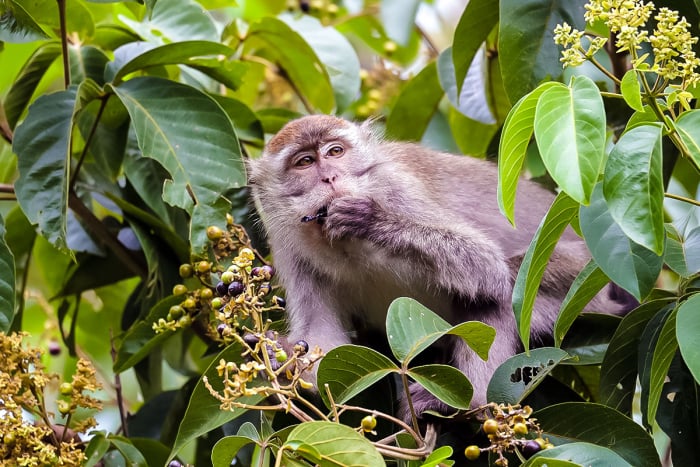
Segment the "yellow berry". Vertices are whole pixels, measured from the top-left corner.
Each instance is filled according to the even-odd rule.
[[[180,277],[184,278],[188,278],[192,276],[193,272],[193,267],[189,264],[181,264],[179,268],[179,273]]]
[[[487,419],[483,424],[483,429],[485,433],[489,434],[493,434],[497,433],[498,429],[498,422],[494,419]]]
[[[10,447],[14,445],[16,441],[16,437],[15,434],[10,432],[3,435],[3,441],[6,446]]]
[[[464,452],[465,456],[468,460],[475,460],[479,458],[481,452],[479,447],[475,445],[471,445],[466,448]]]
[[[207,228],[206,232],[209,239],[209,240],[214,241],[221,239],[223,235],[223,231],[218,227],[212,225]]]
[[[200,298],[204,300],[208,300],[212,298],[213,296],[213,290],[207,287],[203,287],[205,288],[200,289]]]
[[[398,45],[393,41],[389,40],[384,42],[383,46],[384,52],[388,55],[390,55],[394,53],[398,50]]]
[[[65,415],[69,413],[71,409],[70,405],[67,401],[61,400],[60,399],[57,403],[58,410],[61,414]]]
[[[200,261],[197,265],[197,270],[201,273],[205,273],[211,270],[211,264],[207,261]]]
[[[73,390],[73,385],[69,382],[63,382],[60,386],[59,390],[61,395],[66,396],[68,396],[72,394]]]
[[[367,94],[368,99],[375,101],[378,101],[382,99],[382,93],[380,90],[376,89],[371,89]]]
[[[514,434],[515,433],[519,435],[525,435],[528,433],[528,429],[526,424],[524,423],[515,423],[513,427]]]
[[[185,294],[188,290],[186,286],[182,284],[178,284],[173,287],[173,295],[179,296]]]
[[[190,297],[191,298],[188,298],[182,302],[181,306],[187,309],[191,309],[195,307],[196,305],[196,303],[194,299]]]
[[[363,418],[361,422],[361,427],[363,431],[367,432],[371,432],[376,427],[377,423],[377,421],[375,417],[371,415],[368,415]]]

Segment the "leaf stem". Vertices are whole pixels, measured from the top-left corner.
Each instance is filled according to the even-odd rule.
[[[668,198],[677,200],[685,202],[696,206],[700,206],[700,201],[681,196],[666,192],[664,196]]]
[[[65,88],[69,87],[71,82],[70,71],[70,67],[68,53],[68,46],[66,20],[66,0],[57,0],[59,18],[62,54],[64,73],[64,82]]]

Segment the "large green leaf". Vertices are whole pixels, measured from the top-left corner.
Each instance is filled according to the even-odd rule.
[[[473,393],[472,385],[463,373],[454,367],[446,365],[436,364],[432,364],[409,368],[408,375],[436,397],[450,406],[461,409],[468,409]]]
[[[72,87],[66,90],[42,96],[31,105],[26,119],[17,127],[13,143],[13,150],[18,156],[19,179],[14,184],[18,202],[32,224],[38,224],[38,232],[58,248],[66,248],[66,219],[68,206],[69,146],[72,124],[76,105],[77,87]]]
[[[214,21],[208,12],[204,10],[200,4],[193,0],[152,0],[154,4],[151,17],[141,21],[137,21],[122,15],[120,20],[145,39],[150,42],[157,44],[195,40],[218,41],[220,37]]]
[[[281,20],[271,17],[266,17],[251,24],[246,39],[246,44],[258,44],[266,46],[266,52],[270,54],[284,71],[289,79],[314,109],[329,114],[335,107],[335,99],[328,72],[310,45],[296,32]]]
[[[662,125],[658,123],[637,126],[623,134],[609,155],[604,174],[603,189],[607,205],[614,220],[631,240],[660,255],[663,251],[664,241],[663,208],[664,190],[662,168]]]
[[[9,126],[13,129],[27,106],[37,86],[49,67],[60,54],[61,50],[60,43],[51,41],[40,44],[24,65],[4,98],[3,105],[5,113]]]
[[[631,312],[623,319],[610,342],[601,367],[601,378],[599,386],[600,402],[628,415],[631,415],[633,397],[635,393],[637,373],[637,354],[641,336],[648,322],[660,309],[672,303],[673,299],[658,299],[646,303]]]
[[[0,8],[0,41],[4,42],[13,43],[31,42],[43,39],[47,37],[47,35],[33,17],[27,11],[20,2],[13,0],[6,0]]]
[[[683,359],[696,380],[700,385],[700,312],[700,293],[696,293],[682,303],[678,309],[676,320],[676,335],[677,339]]]
[[[436,62],[432,62],[426,66],[414,77],[404,85],[387,119],[386,130],[388,136],[400,140],[417,141],[421,139],[431,120],[444,93],[439,83]]]
[[[255,440],[245,436],[227,436],[217,441],[212,450],[211,455],[211,459],[213,467],[229,467],[236,459],[236,455],[239,450],[247,445],[255,442]]]
[[[356,99],[360,89],[360,63],[357,54],[349,41],[333,27],[323,26],[319,20],[309,15],[293,17],[289,15],[282,15],[281,19],[304,39],[312,48],[325,67],[329,77],[335,97],[338,113],[344,110]]]
[[[240,362],[242,349],[240,344],[234,343],[220,352],[204,372],[194,388],[184,415],[182,419],[169,457],[173,458],[188,444],[197,438],[245,413],[246,409],[238,408],[229,411],[221,410],[219,400],[210,394],[203,382],[203,377],[207,378],[210,385],[221,394],[223,390],[223,383],[216,367],[220,364],[220,360]],[[254,405],[262,400],[263,396],[246,396],[239,399],[240,403]]]
[[[696,166],[700,166],[700,110],[693,110],[682,113],[676,121],[676,129],[694,161]]]
[[[592,195],[590,205],[581,207],[579,215],[581,228],[585,242],[594,259],[604,273],[612,280],[640,300],[647,295],[654,285],[663,264],[663,258],[630,240],[615,222],[608,209],[603,195],[602,184],[598,184]]]
[[[77,45],[68,47],[68,54],[69,58],[71,83],[77,85],[87,79],[91,79],[99,84],[104,84],[104,68],[109,59],[105,53],[99,48],[89,45]]]
[[[15,268],[14,257],[8,246],[5,242],[5,223],[0,215],[0,332],[8,332],[14,318],[15,312]]]
[[[379,16],[386,32],[390,38],[399,44],[403,45],[407,45],[415,28],[416,15],[421,2],[420,0],[381,0]]]
[[[398,367],[388,358],[370,348],[352,345],[343,345],[329,351],[320,362],[318,370],[318,385],[321,389],[327,384],[334,399],[337,403],[344,403],[381,379],[392,372],[398,372]],[[320,394],[326,404],[330,409],[330,402],[326,393],[322,389]]]
[[[498,21],[499,13],[497,0],[471,0],[463,12],[455,31],[451,51],[458,96],[461,92],[461,89],[474,56]]]
[[[285,447],[308,459],[322,467],[343,465],[344,466],[360,466],[373,467],[386,465],[379,453],[369,440],[350,427],[337,423],[322,421],[314,421],[305,423],[299,425],[290,432]],[[307,456],[309,446],[313,453],[313,457]]]
[[[225,113],[210,97],[191,87],[160,78],[144,77],[130,80],[117,87],[109,86],[121,100],[129,113],[143,155],[157,160],[173,178],[163,186],[163,199],[171,205],[181,207],[191,213],[190,238],[194,251],[201,251],[208,242],[205,229],[210,225],[225,225],[225,215],[231,207],[221,194],[233,187],[245,185],[245,175],[239,145],[233,126]],[[178,96],[177,101],[173,100],[172,96]]]
[[[588,204],[591,194],[596,183],[605,158],[606,130],[606,116],[600,91],[592,80],[584,76],[572,78],[569,87],[553,86],[543,92],[537,103],[534,124],[535,137],[544,163],[552,177],[567,194],[581,204]]]
[[[536,416],[545,433],[558,437],[587,442],[608,447],[632,465],[654,467],[661,465],[651,436],[639,425],[631,419],[613,409],[599,404],[572,402],[568,402],[547,407],[536,412]]]
[[[559,346],[574,321],[594,296],[609,282],[609,278],[604,274],[592,259],[578,275],[572,284],[570,289],[563,301],[554,327],[554,332],[555,344]]]
[[[646,409],[646,417],[648,421],[653,422],[656,418],[656,414],[664,383],[667,377],[668,371],[674,356],[679,346],[676,336],[676,323],[677,309],[670,313],[664,322],[653,350],[653,355],[649,375],[649,388],[648,403]]]
[[[529,354],[523,353],[511,357],[498,367],[491,379],[487,391],[487,400],[491,402],[511,404],[517,404],[535,389],[544,378],[548,374],[561,362],[568,357],[568,353],[560,349],[543,347],[531,350]]]
[[[555,79],[562,74],[559,50],[553,43],[553,31],[556,25],[565,22],[580,30],[585,30],[583,2],[577,1],[564,2],[557,0],[500,0],[499,10],[500,14],[498,48],[504,84],[513,103],[536,87],[544,79]]]
[[[555,86],[564,87],[559,83],[549,82],[541,85],[518,101],[510,111],[505,121],[499,145],[499,156],[498,160],[499,176],[497,191],[499,208],[512,224],[515,225],[514,213],[517,184],[520,176],[521,169],[526,157],[527,151],[534,129],[534,120],[537,103],[542,93]]]
[[[452,326],[439,316],[415,300],[404,297],[394,299],[387,313],[386,324],[387,334],[392,353],[402,364],[407,365],[416,356],[441,337],[447,334],[452,334],[462,337],[469,346],[480,356],[485,359],[495,336],[495,329],[481,322],[471,321]]]
[[[558,195],[538,228],[522,262],[514,286],[512,302],[519,334],[526,350],[529,349],[530,333],[530,325],[535,301],[541,280],[543,276],[550,257],[559,239],[564,231],[576,214],[579,204],[563,192]]]
[[[620,456],[610,449],[594,444],[578,442],[569,443],[539,452],[524,464],[523,467],[547,466],[548,467],[578,466],[595,467],[628,467],[632,465],[627,462]],[[557,463],[557,460],[562,460],[564,464]]]
[[[700,227],[695,227],[683,237],[678,234],[675,228],[671,223],[666,225],[667,230],[666,245],[664,255],[664,261],[671,269],[682,277],[689,277],[700,271]]]
[[[387,52],[384,46],[392,40],[386,33],[383,26],[376,16],[369,14],[362,15],[350,15],[344,21],[340,22],[334,27],[343,34],[355,36],[362,41],[373,50],[376,54],[389,59],[402,65],[407,65],[414,61],[421,47],[421,40],[419,35],[415,32],[412,33],[406,46],[399,44],[395,51]]]

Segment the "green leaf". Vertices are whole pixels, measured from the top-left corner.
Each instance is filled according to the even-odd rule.
[[[216,356],[198,381],[193,391],[183,418],[180,423],[177,433],[169,458],[176,456],[185,446],[199,437],[245,413],[246,409],[236,408],[229,410],[221,410],[219,400],[213,397],[202,381],[206,377],[210,385],[220,393],[224,390],[222,379],[218,374],[217,367],[221,360],[240,362],[242,349],[241,344],[235,343],[227,347]],[[258,395],[242,397],[237,400],[241,403],[254,405],[264,398]],[[259,379],[254,381],[260,383]]]
[[[398,367],[388,358],[370,348],[353,345],[343,345],[333,349],[324,356],[319,365],[318,372],[318,387],[322,388],[327,384],[336,403],[344,403],[390,373],[398,371]],[[330,402],[325,391],[321,389],[320,393],[326,405],[330,408]]]
[[[15,267],[14,256],[5,241],[5,224],[1,215],[0,218],[0,332],[8,332],[15,316],[16,307],[15,300]]]
[[[133,20],[121,14],[119,20],[126,24],[133,30],[149,42],[157,44],[195,40],[217,41],[220,39],[216,24],[208,12],[204,10],[198,2],[192,0],[164,1],[147,0],[153,3],[152,16],[141,21]]]
[[[297,453],[322,467],[343,465],[348,467],[361,466],[372,467],[385,465],[384,460],[370,441],[350,427],[337,423],[322,421],[313,421],[299,425],[290,432],[286,446],[293,446],[292,442],[296,443]],[[312,449],[304,449],[308,446]]]
[[[565,351],[555,348],[544,347],[531,350],[529,354],[523,353],[511,357],[498,367],[491,379],[487,391],[487,400],[491,402],[511,404],[519,403],[538,386],[545,376],[551,372],[554,367],[569,356]]]
[[[664,261],[671,269],[682,277],[689,277],[700,271],[700,227],[695,227],[683,238],[678,235],[675,228],[672,224],[667,224],[666,227],[667,232],[664,256]]]
[[[685,145],[694,161],[696,166],[700,166],[700,110],[690,110],[692,111],[683,112],[678,118],[675,123],[676,129],[684,145]]]
[[[104,83],[104,69],[109,59],[105,53],[96,47],[88,45],[71,45],[68,49],[71,83],[78,85],[87,79],[91,79],[100,85]]]
[[[0,10],[0,41],[4,42],[13,43],[31,42],[44,39],[48,36],[36,21],[18,1],[8,0],[2,3]]]
[[[297,16],[287,15],[281,15],[281,19],[304,39],[312,48],[325,67],[333,89],[338,112],[345,110],[351,103],[357,99],[361,84],[360,73],[360,64],[358,56],[350,42],[339,32],[331,26],[323,26],[318,19],[308,15]]]
[[[523,467],[545,466],[550,467],[578,466],[595,467],[629,467],[634,464],[628,463],[620,456],[610,449],[590,443],[573,442],[545,450],[538,453],[527,462],[523,464]]]
[[[441,401],[452,407],[465,410],[470,408],[469,404],[471,400],[473,393],[472,385],[463,373],[454,367],[446,365],[434,364],[409,368],[408,375]]]
[[[641,336],[648,322],[659,310],[673,302],[673,299],[658,299],[643,304],[624,317],[610,342],[601,367],[601,377],[599,387],[600,399],[602,403],[628,415],[632,414],[632,402],[636,387],[637,371],[637,356]]]
[[[498,160],[499,176],[497,193],[499,209],[515,227],[515,220],[514,215],[517,184],[520,176],[521,169],[526,157],[528,146],[534,130],[534,120],[537,103],[540,97],[544,92],[553,87],[564,87],[559,83],[549,82],[541,85],[519,100],[510,111],[505,121],[499,145],[499,156]]]
[[[233,123],[236,129],[236,133],[239,139],[251,144],[262,147],[264,143],[264,131],[260,120],[250,107],[240,100],[224,96],[214,94],[210,96],[219,104],[229,117]]]
[[[679,347],[679,344],[676,338],[676,323],[677,309],[669,314],[662,327],[657,340],[654,346],[649,377],[648,403],[646,409],[646,419],[652,423],[656,420],[656,414],[664,383],[666,379],[670,365],[675,354]]]
[[[577,276],[562,303],[555,323],[554,330],[555,345],[560,346],[566,334],[573,323],[593,297],[609,282],[609,278],[605,275],[595,262],[592,259],[586,266]]]
[[[211,456],[213,467],[229,467],[236,458],[237,453],[241,448],[256,441],[252,439],[244,436],[226,436],[217,441],[212,449]]]
[[[626,235],[633,241],[660,255],[663,251],[664,241],[663,208],[664,190],[662,168],[662,123],[636,126],[622,135],[609,155],[604,174],[603,191],[611,215]]]
[[[489,351],[495,339],[496,333],[494,328],[479,321],[466,321],[455,326],[447,330],[446,334],[455,335],[461,337],[474,352],[483,360],[487,361]]]
[[[338,23],[335,27],[337,30],[345,35],[355,36],[362,41],[368,46],[377,54],[394,62],[403,65],[408,65],[414,61],[420,49],[422,42],[419,35],[415,31],[411,34],[407,46],[399,45],[397,50],[389,53],[384,49],[385,44],[392,39],[386,33],[379,19],[369,13],[363,15],[351,15],[344,21]]]
[[[592,196],[590,205],[581,207],[579,215],[581,228],[585,242],[594,259],[604,273],[613,281],[640,300],[650,292],[654,285],[663,264],[663,258],[630,240],[612,218],[605,201],[601,182],[595,189]]]
[[[644,112],[644,106],[642,102],[639,82],[637,78],[637,72],[634,70],[628,70],[623,77],[620,86],[621,92],[626,103],[634,110],[640,112]]]
[[[621,321],[621,317],[603,313],[586,313],[578,317],[560,347],[567,352],[572,358],[561,364],[576,366],[600,365],[603,360],[609,344]],[[597,392],[597,381],[594,388],[588,390]],[[593,372],[598,373],[597,368]]]
[[[38,47],[23,66],[6,95],[3,102],[4,111],[10,128],[14,129],[16,124],[29,103],[33,94],[49,67],[61,53],[61,47],[59,42],[50,41],[42,44]]]
[[[416,13],[421,2],[420,0],[381,0],[379,15],[381,21],[388,36],[397,43],[403,45],[407,45],[415,28]]]
[[[386,126],[386,133],[391,138],[409,141],[419,141],[425,132],[444,94],[439,82],[436,63],[432,62],[426,66],[414,77],[404,85],[387,119]]]
[[[568,402],[547,407],[534,413],[545,433],[557,437],[586,442],[608,447],[630,464],[637,466],[660,467],[659,458],[650,435],[639,425],[631,419],[613,409],[600,404],[573,402]]]
[[[431,452],[431,454],[426,458],[424,462],[420,464],[420,467],[437,467],[441,465],[450,466],[454,465],[454,461],[448,459],[453,455],[453,448],[450,446],[441,446]]]
[[[470,118],[464,115],[453,107],[450,106],[447,115],[449,125],[454,139],[461,153],[480,158],[484,158],[492,153],[491,143],[501,127],[497,124],[485,124]]]
[[[223,193],[233,187],[239,187],[245,184],[245,173],[238,142],[233,126],[225,113],[210,97],[191,87],[160,78],[142,77],[132,79],[117,87],[109,86],[121,100],[129,113],[143,155],[157,160],[173,178],[163,186],[163,199],[169,204],[183,208],[191,214],[190,236],[193,252],[201,251],[208,243],[206,228],[210,225],[224,226],[225,215],[230,208],[229,202],[223,198]],[[174,107],[172,95],[180,96]]]
[[[92,431],[91,433],[92,437],[85,449],[85,456],[87,459],[85,462],[85,467],[92,467],[100,462],[110,447],[110,443],[103,432]]]
[[[451,51],[454,68],[455,80],[457,84],[457,95],[461,94],[461,90],[471,63],[476,53],[498,22],[499,13],[497,0],[471,0],[467,5],[456,27]]]
[[[695,293],[679,306],[676,319],[676,336],[682,357],[696,381],[700,384],[700,312],[700,293]]]
[[[246,39],[246,44],[255,43],[263,43],[267,48],[267,52],[274,56],[279,65],[285,72],[292,83],[314,108],[324,113],[330,113],[335,107],[335,100],[330,80],[325,67],[309,44],[297,33],[281,20],[271,17],[266,17],[251,24]]]
[[[516,101],[536,87],[541,82],[547,79],[557,79],[562,73],[559,50],[553,43],[553,31],[556,25],[565,22],[577,29],[584,30],[586,26],[583,15],[584,11],[582,2],[563,2],[556,0],[500,0],[499,8],[500,16],[498,44],[499,57],[505,87],[512,103]]]
[[[139,450],[132,444],[131,440],[125,437],[113,435],[109,435],[108,439],[115,448],[121,453],[124,458],[125,464],[131,467],[148,467],[148,463]]]
[[[569,87],[553,86],[543,92],[537,103],[534,124],[534,133],[542,159],[551,176],[566,193],[581,204],[588,204],[593,190],[605,159],[606,129],[606,116],[600,91],[592,80],[584,76],[573,77]]]
[[[19,179],[14,183],[18,202],[32,224],[38,224],[38,232],[57,248],[67,248],[66,239],[66,220],[68,205],[68,181],[70,165],[69,143],[76,104],[77,88],[73,87],[66,90],[42,96],[31,105],[26,119],[17,127],[13,143],[13,150],[18,156]]]
[[[530,332],[530,325],[536,297],[543,276],[550,257],[559,239],[564,231],[576,214],[578,203],[562,192],[556,198],[537,230],[521,264],[514,286],[512,302],[519,334],[526,350],[529,350]]]

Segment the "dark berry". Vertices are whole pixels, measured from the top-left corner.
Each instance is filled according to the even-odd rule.
[[[233,297],[237,296],[244,292],[245,288],[244,284],[238,281],[234,281],[229,284],[228,289],[228,294]]]
[[[299,4],[300,6],[301,11],[305,13],[309,13],[310,9],[310,6],[308,0],[300,0]]]
[[[273,303],[280,307],[284,307],[283,308],[286,306],[286,302],[284,298],[276,296],[274,296],[273,299]]]
[[[168,467],[183,467],[183,465],[180,461],[176,460],[172,460],[168,465]]]
[[[270,279],[275,276],[275,270],[273,266],[267,265],[263,265],[261,268],[265,278],[269,280]]]
[[[226,324],[222,323],[217,326],[217,331],[220,336],[222,336],[227,327]]]
[[[216,290],[218,295],[220,296],[224,296],[228,294],[228,285],[223,282],[219,282],[216,286]]]
[[[272,288],[269,283],[265,282],[267,283],[262,283],[259,288],[259,294],[264,295],[266,295],[270,293],[272,289]]]
[[[250,346],[252,347],[256,345],[258,342],[258,337],[253,334],[249,333],[248,333],[243,336],[243,338],[244,342]]]
[[[296,342],[294,346],[294,350],[300,354],[298,355],[303,355],[307,353],[309,349],[309,346],[307,342],[303,340],[300,340]]]
[[[528,458],[535,454],[541,450],[541,446],[540,445],[537,441],[533,440],[529,440],[523,445],[522,450],[523,455],[527,458]]]
[[[253,278],[257,278],[262,276],[262,268],[260,267],[253,267],[251,271],[251,275]]]
[[[58,342],[54,341],[50,341],[48,345],[48,350],[51,356],[58,356],[61,352],[61,348]]]

